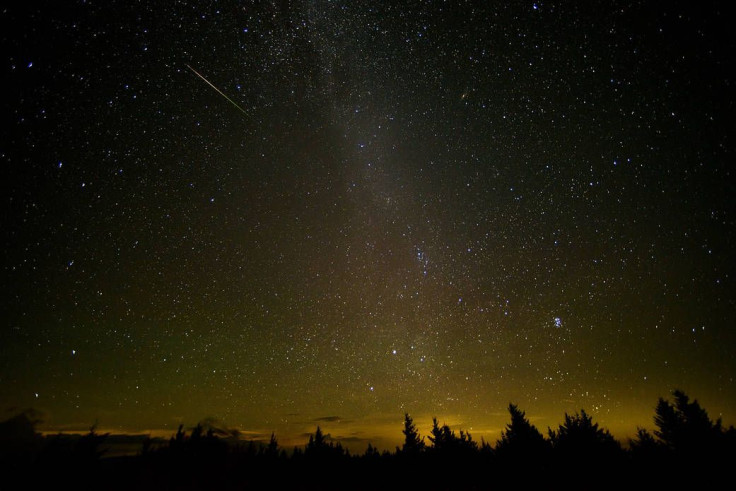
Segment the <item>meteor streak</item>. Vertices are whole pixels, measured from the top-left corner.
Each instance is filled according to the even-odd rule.
[[[185,65],[195,74],[204,81],[240,111],[247,116],[247,112],[231,99],[214,85],[202,75],[189,65],[187,64]]]

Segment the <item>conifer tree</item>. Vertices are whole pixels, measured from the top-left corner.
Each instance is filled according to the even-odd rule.
[[[404,429],[402,431],[405,437],[404,443],[402,449],[403,452],[409,454],[416,454],[422,452],[425,447],[424,439],[420,436],[411,416],[407,413],[405,413]]]
[[[538,456],[548,448],[548,443],[543,436],[534,425],[532,425],[526,417],[525,412],[521,410],[515,404],[509,404],[508,410],[511,416],[511,421],[502,433],[502,438],[497,442],[496,450],[499,455],[515,455],[523,453],[529,456]]]

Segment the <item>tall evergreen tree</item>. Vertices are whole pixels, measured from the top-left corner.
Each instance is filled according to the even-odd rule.
[[[417,454],[421,452],[425,449],[425,445],[423,437],[420,437],[419,433],[411,417],[408,413],[405,413],[404,429],[402,431],[405,437],[402,452],[409,454]]]
[[[270,457],[277,457],[279,452],[278,446],[278,442],[274,432],[272,432],[268,445],[265,449],[265,454]]]
[[[433,425],[428,438],[432,443],[432,448],[436,451],[440,451],[446,449],[452,434],[450,428],[446,425],[440,426],[436,417],[433,420]]]
[[[323,452],[327,446],[324,435],[320,427],[317,425],[316,431],[314,435],[310,435],[308,443],[306,449],[306,453]]]
[[[550,440],[554,449],[564,455],[573,455],[588,459],[594,459],[599,457],[608,456],[619,453],[621,449],[619,444],[608,431],[599,427],[598,423],[593,423],[592,417],[587,414],[582,408],[580,412],[573,415],[565,414],[565,422],[559,426],[557,431],[549,431]]]
[[[673,394],[674,398],[674,405],[660,398],[656,407],[654,421],[657,428],[654,433],[659,440],[668,448],[677,452],[700,452],[710,449],[719,444],[724,434],[720,418],[715,422],[711,421],[705,409],[701,407],[697,400],[690,401],[689,397],[681,390],[675,390]]]
[[[436,418],[433,418],[433,426],[430,433],[429,439],[432,443],[432,449],[436,452],[441,452],[449,455],[467,454],[476,451],[478,447],[476,442],[472,438],[469,432],[461,430],[459,438],[449,426],[445,424],[440,426]]]
[[[531,424],[524,414],[526,413],[513,404],[509,404],[508,410],[511,417],[511,421],[506,427],[502,434],[501,440],[497,441],[496,452],[502,456],[516,456],[522,454],[527,457],[539,457],[548,449],[549,444],[535,426]]]

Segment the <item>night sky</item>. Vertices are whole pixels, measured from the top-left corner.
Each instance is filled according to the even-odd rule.
[[[735,153],[734,82],[736,42],[722,2],[440,2],[235,2],[30,1],[2,8],[2,176],[0,380],[0,419],[29,406],[43,412],[46,431],[87,429],[96,421],[107,431],[173,433],[180,422],[190,426],[206,417],[255,438],[275,432],[282,442],[296,442],[319,424],[332,438],[362,450],[368,440],[386,449],[400,440],[404,411],[411,413],[425,435],[431,416],[493,443],[508,420],[507,403],[516,402],[541,430],[561,423],[564,413],[584,409],[622,440],[638,426],[651,427],[657,398],[679,387],[727,424],[736,423]]]

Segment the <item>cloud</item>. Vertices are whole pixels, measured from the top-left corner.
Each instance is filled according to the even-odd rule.
[[[2,420],[10,420],[21,415],[25,416],[30,421],[35,425],[42,423],[49,418],[47,413],[32,407],[22,408],[15,406],[10,406],[4,411],[7,417],[3,416]]]
[[[228,428],[226,424],[222,421],[216,418],[212,417],[207,417],[202,420],[198,423],[206,430],[211,430],[216,435],[222,437],[231,437],[237,439],[241,436],[240,430],[233,428]]]
[[[314,422],[340,422],[343,420],[338,416],[325,416],[323,417],[316,418],[312,421]]]

